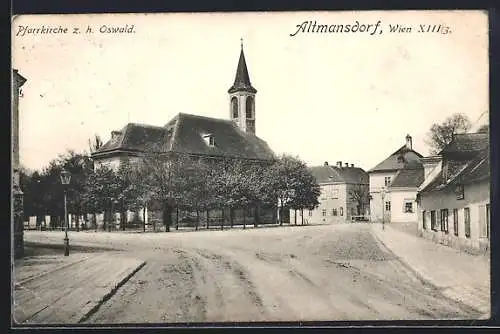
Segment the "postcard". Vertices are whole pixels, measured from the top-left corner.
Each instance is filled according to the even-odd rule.
[[[25,15],[12,17],[12,244],[12,324],[18,326],[70,325],[213,324],[291,323],[392,320],[474,320],[490,318],[490,205],[488,12],[466,10],[430,11],[343,11]]]

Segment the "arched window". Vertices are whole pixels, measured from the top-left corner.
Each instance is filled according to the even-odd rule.
[[[246,118],[248,119],[252,119],[253,117],[253,111],[254,101],[252,97],[247,97],[246,102]]]
[[[231,103],[232,117],[234,118],[238,118],[238,102],[236,97],[234,97],[231,99]]]

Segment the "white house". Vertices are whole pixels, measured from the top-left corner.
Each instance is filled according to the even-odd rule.
[[[407,135],[405,144],[369,171],[370,205],[371,221],[377,221],[382,220],[382,216],[386,222],[417,222],[417,207],[416,198],[418,186],[424,181],[424,169],[421,161],[422,155],[412,149],[412,137]]]

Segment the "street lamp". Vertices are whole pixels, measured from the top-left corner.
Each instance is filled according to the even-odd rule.
[[[71,177],[71,173],[66,170],[62,169],[60,176],[61,182],[64,187],[64,213],[65,235],[65,239],[64,237],[65,247],[64,256],[69,256],[69,248],[68,227],[68,223],[67,202],[67,187],[70,183]]]
[[[385,205],[385,200],[384,202],[386,191],[384,187],[381,189],[382,207],[382,223],[383,231],[385,228],[385,211],[384,213]]]

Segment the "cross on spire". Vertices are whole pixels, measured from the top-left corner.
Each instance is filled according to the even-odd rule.
[[[240,38],[241,46],[242,50],[243,48],[243,38]]]

